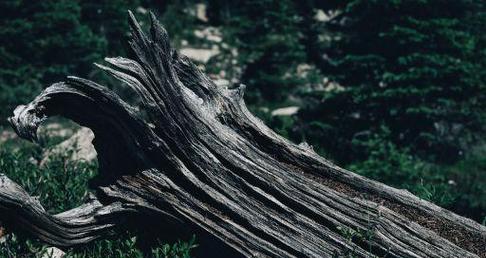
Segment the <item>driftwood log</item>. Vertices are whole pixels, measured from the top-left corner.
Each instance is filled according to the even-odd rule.
[[[0,219],[17,230],[27,232],[52,245],[65,247],[82,245],[101,237],[130,218],[139,217],[147,223],[156,220],[175,229],[187,229],[205,232],[219,240],[222,245],[245,257],[438,257],[486,257],[486,227],[421,199],[404,190],[396,189],[368,179],[334,165],[318,155],[306,144],[295,144],[276,134],[248,111],[243,100],[244,86],[233,89],[219,88],[186,58],[170,47],[168,35],[152,15],[150,34],[146,36],[130,12],[131,39],[129,43],[135,56],[134,60],[119,57],[105,59],[110,66],[98,66],[132,88],[141,99],[139,106],[129,105],[108,89],[88,80],[72,77],[49,87],[30,103],[17,108],[9,121],[19,136],[35,142],[37,128],[47,117],[60,115],[92,129],[95,135],[93,143],[98,154],[99,173],[92,183],[95,193],[83,206],[55,215],[48,214],[37,200],[4,175],[0,175]],[[171,235],[175,231],[159,233]]]

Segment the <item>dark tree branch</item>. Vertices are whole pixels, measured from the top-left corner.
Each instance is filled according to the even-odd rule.
[[[95,135],[94,143],[100,164],[99,175],[95,182],[98,197],[102,203],[94,199],[83,206],[58,215],[48,215],[39,203],[18,186],[3,176],[0,186],[0,217],[51,244],[65,246],[84,244],[100,236],[131,214],[154,216],[172,225],[189,226],[209,233],[246,257],[331,257],[337,254],[351,253],[359,257],[372,257],[386,255],[390,257],[486,257],[486,227],[418,198],[406,191],[392,188],[337,167],[316,154],[307,144],[296,145],[273,132],[247,110],[243,100],[244,85],[234,89],[219,88],[187,59],[171,48],[167,34],[152,15],[152,26],[149,37],[145,35],[130,12],[130,23],[132,34],[130,45],[136,56],[136,60],[121,58],[106,58],[111,67],[97,65],[132,88],[142,100],[139,110],[133,108],[109,90],[90,81],[73,77],[49,87],[28,105],[18,107],[10,121],[18,135],[35,142],[37,128],[48,116],[61,115],[92,129]],[[367,236],[359,236],[356,232],[369,232]]]

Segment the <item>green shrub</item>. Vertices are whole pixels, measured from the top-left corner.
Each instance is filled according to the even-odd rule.
[[[66,251],[65,258],[97,258],[101,257],[106,258],[142,258],[146,257],[161,258],[191,258],[190,251],[196,247],[194,237],[187,241],[179,241],[173,244],[161,243],[157,246],[151,249],[148,254],[143,252],[137,245],[138,237],[132,236],[127,232],[117,233],[117,238],[113,239],[108,239],[98,240],[83,247],[75,249],[70,249]],[[9,234],[4,244],[0,244],[0,257],[33,257],[40,258],[47,253],[46,246],[37,241],[19,237],[14,234]]]
[[[69,152],[67,152],[62,156],[53,156],[47,164],[43,167],[38,167],[37,162],[41,158],[40,149],[36,147],[29,149],[25,146],[23,150],[13,151],[4,149],[0,150],[0,170],[13,180],[18,183],[23,187],[33,196],[37,196],[48,212],[58,212],[79,206],[88,193],[87,188],[88,180],[95,175],[96,165],[84,162],[73,162],[68,160]]]
[[[447,171],[439,169],[435,166],[427,163],[415,157],[406,149],[401,149],[389,140],[390,131],[385,127],[381,127],[380,133],[371,135],[367,140],[355,140],[354,144],[363,148],[368,155],[367,159],[350,164],[348,168],[365,176],[395,187],[406,189],[422,198],[436,203],[442,206],[449,206],[456,198],[452,187],[448,182],[448,178]]]
[[[481,147],[473,148],[470,154],[463,159],[452,166],[444,168],[449,176],[450,184],[453,186],[452,191],[457,197],[454,203],[450,204],[450,208],[456,212],[463,215],[474,219],[480,222],[486,221],[486,168],[486,150],[484,146]]]
[[[69,161],[70,151],[58,156],[52,156],[43,168],[38,165],[38,161],[42,158],[42,148],[24,141],[13,141],[5,144],[0,143],[0,173],[4,173],[11,179],[18,183],[32,196],[37,196],[48,213],[58,213],[73,208],[82,204],[88,193],[88,180],[95,176],[97,167],[96,163]],[[112,235],[117,237],[109,240],[99,240],[81,248],[67,250],[66,257],[79,258],[97,257],[120,258],[145,257],[143,252],[136,246],[137,238],[126,232],[114,232]],[[41,257],[47,246],[36,240],[10,233],[4,243],[0,245],[0,257]],[[171,245],[162,243],[152,249],[152,257],[161,257],[188,258],[192,249],[196,247],[195,237],[187,241],[180,241]],[[46,141],[46,145],[52,144]]]

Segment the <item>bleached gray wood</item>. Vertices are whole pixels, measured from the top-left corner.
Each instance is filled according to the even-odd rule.
[[[61,115],[92,129],[95,135],[94,145],[98,154],[99,174],[94,180],[96,196],[83,206],[57,215],[47,214],[39,203],[16,184],[4,176],[0,176],[0,218],[16,228],[26,231],[53,245],[68,246],[84,244],[102,236],[129,216],[147,216],[176,227],[187,227],[207,232],[246,257],[332,257],[352,254],[358,257],[486,257],[486,227],[420,199],[406,191],[392,188],[337,167],[318,155],[306,144],[296,145],[273,132],[249,112],[243,100],[244,86],[234,89],[219,88],[187,59],[171,48],[167,34],[152,15],[150,35],[145,35],[130,12],[131,47],[136,56],[134,60],[119,57],[105,59],[109,66],[97,65],[132,88],[141,99],[139,108],[132,107],[108,89],[88,80],[73,77],[49,87],[30,103],[17,108],[9,122],[20,136],[35,142],[37,129],[47,117]]]

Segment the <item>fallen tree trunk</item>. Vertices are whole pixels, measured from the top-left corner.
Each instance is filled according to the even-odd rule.
[[[357,257],[486,257],[486,227],[420,199],[406,191],[392,188],[337,167],[318,155],[306,144],[295,145],[273,132],[247,110],[243,100],[244,85],[234,89],[219,88],[188,60],[171,48],[167,34],[152,15],[152,25],[149,37],[143,33],[134,17],[130,14],[132,37],[130,44],[136,59],[106,58],[111,67],[97,65],[132,88],[142,100],[137,109],[123,101],[111,91],[91,81],[73,77],[49,87],[28,105],[18,107],[10,121],[17,133],[24,138],[35,141],[37,128],[48,116],[61,115],[92,129],[95,135],[94,145],[98,153],[99,173],[93,182],[97,193],[85,205],[57,215],[47,214],[38,201],[5,176],[0,176],[0,219],[19,230],[26,231],[53,245],[60,246],[82,245],[102,236],[131,216],[156,218],[173,227],[189,227],[209,233],[245,257],[331,257],[353,255]]]

